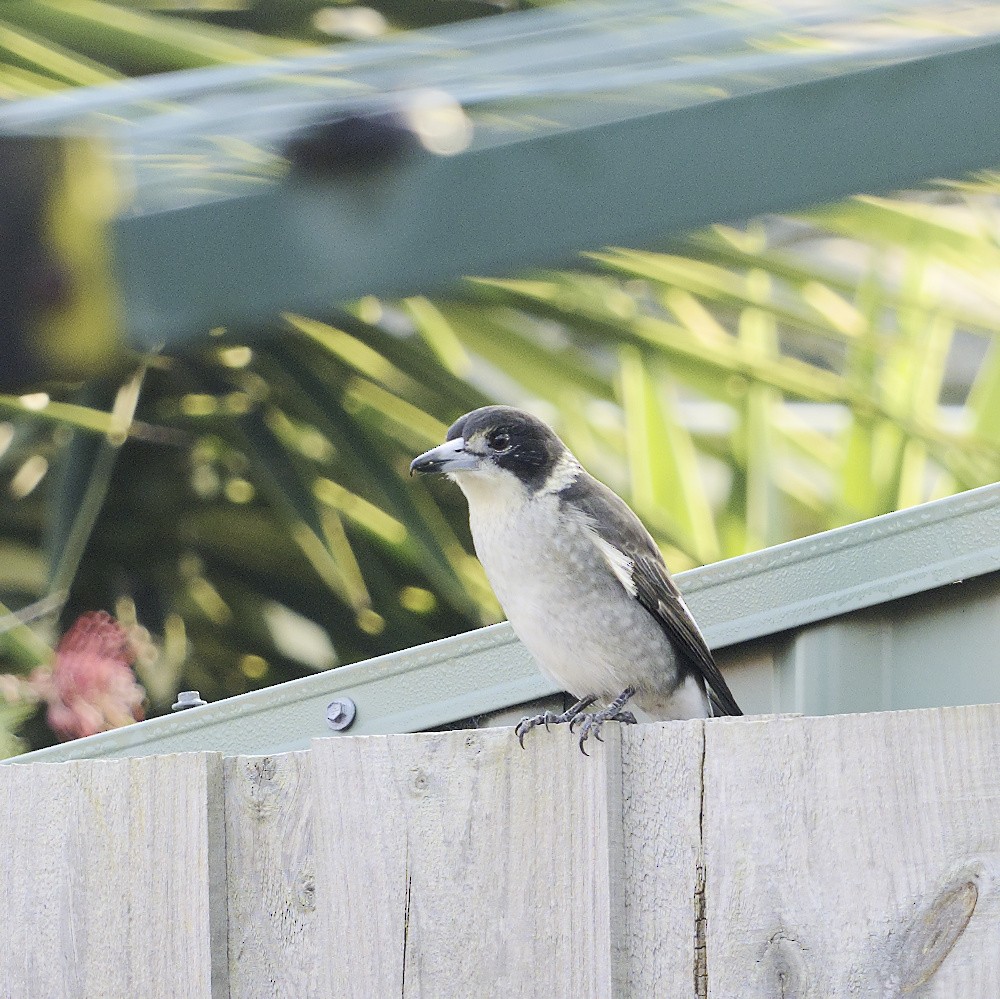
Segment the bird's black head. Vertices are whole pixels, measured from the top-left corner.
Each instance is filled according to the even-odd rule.
[[[464,473],[484,477],[506,472],[517,478],[532,493],[546,485],[555,470],[570,456],[564,444],[544,422],[528,413],[512,407],[500,406],[487,406],[464,415],[449,428],[445,444],[415,459],[410,470],[417,472],[443,472],[455,475],[460,484]]]

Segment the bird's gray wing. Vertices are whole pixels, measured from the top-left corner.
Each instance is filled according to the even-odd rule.
[[[658,548],[648,532],[628,505],[610,489],[585,472],[559,493],[563,501],[586,514],[590,520],[594,541],[612,572],[628,593],[654,617],[675,648],[683,666],[700,676],[707,685],[713,705],[723,714],[743,715],[693,617],[671,577]]]
[[[682,658],[703,677],[709,688],[712,701],[722,714],[739,716],[742,712],[719,669],[691,613],[658,554],[654,559],[643,555],[633,556],[632,580],[636,589],[636,598],[658,621]]]

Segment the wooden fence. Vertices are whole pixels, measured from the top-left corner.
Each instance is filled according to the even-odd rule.
[[[565,731],[532,731],[522,753],[509,729],[321,739],[308,751],[264,757],[226,757],[212,753],[0,767],[4,860],[0,872],[0,995],[3,999],[236,997],[477,999],[481,997],[795,997],[799,998],[1000,997],[1000,705],[814,718],[782,717],[607,728],[606,742],[585,759]]]

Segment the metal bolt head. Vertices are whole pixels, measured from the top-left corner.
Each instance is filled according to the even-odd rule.
[[[342,731],[348,728],[354,722],[356,713],[356,706],[354,701],[346,696],[334,700],[329,703],[326,716],[328,724],[333,731]]]
[[[200,697],[200,692],[194,689],[189,691],[182,691],[177,694],[177,701],[171,706],[174,712],[200,706],[204,706],[207,702]]]

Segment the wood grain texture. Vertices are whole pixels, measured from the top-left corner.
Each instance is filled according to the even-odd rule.
[[[1000,706],[970,707],[814,718],[720,721],[706,725],[704,848],[707,872],[708,996],[753,999],[852,997],[863,999],[1000,997]]]
[[[608,728],[585,758],[566,729],[532,731],[522,752],[509,729],[317,740],[311,752],[228,759],[209,754],[0,767],[0,828],[6,855],[0,874],[0,999],[224,999],[527,997],[778,999],[998,999],[1000,982],[1000,705],[834,717],[733,719]]]
[[[622,733],[625,944],[627,959],[627,995],[636,999],[664,996],[673,999],[690,999],[694,994],[696,892],[700,857],[701,770],[703,757],[705,722],[699,720],[624,727]]]
[[[6,999],[133,999],[137,996],[168,999],[222,999],[227,996],[225,872],[221,760],[217,754],[188,754],[136,759],[0,767],[0,812],[6,860],[0,869],[0,929],[5,943],[0,956],[0,994]]]
[[[319,943],[316,922],[311,764],[310,753],[304,751],[270,756],[232,757],[225,760],[227,853],[229,898],[229,954],[231,999],[315,999],[323,994],[319,987]]]
[[[566,728],[532,732],[521,752],[510,729],[319,740],[312,745],[317,810],[317,899],[324,948],[326,996],[371,999],[386,997],[559,996],[600,999],[623,995],[624,985],[620,732],[608,725],[605,744],[594,744],[591,758],[583,757]]]

